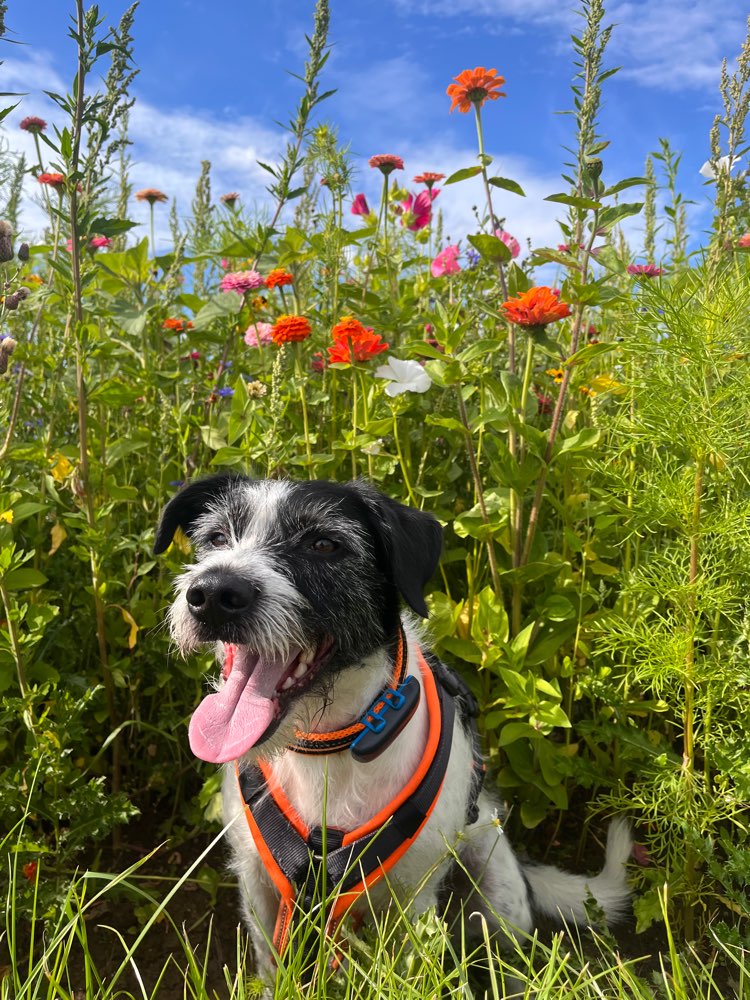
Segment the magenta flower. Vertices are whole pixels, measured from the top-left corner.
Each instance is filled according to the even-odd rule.
[[[244,342],[251,347],[260,347],[261,344],[268,344],[272,342],[272,337],[273,325],[265,322],[258,322],[248,326],[244,336]]]
[[[456,245],[449,245],[435,257],[431,264],[431,273],[433,277],[440,277],[460,272],[461,268],[456,260],[460,254],[460,248]]]
[[[47,122],[39,117],[35,116],[26,116],[19,124],[20,128],[33,134],[38,134],[44,131],[47,127]]]
[[[370,210],[365,196],[363,193],[359,193],[355,197],[351,207],[351,214],[359,215],[363,215],[365,216],[370,214]]]
[[[106,248],[112,245],[112,240],[105,236],[96,236],[91,238],[89,245],[91,249],[95,249]]]
[[[521,248],[518,240],[505,230],[501,229],[497,229],[495,232],[495,236],[501,240],[506,245],[510,251],[512,259],[515,259],[520,253]]]
[[[627,266],[627,272],[632,275],[641,275],[650,278],[660,276],[664,273],[663,269],[654,264],[648,263],[650,264],[632,264]]]
[[[403,213],[400,223],[412,231],[417,231],[427,226],[431,222],[432,208],[432,199],[437,193],[436,191],[431,198],[430,191],[423,191],[415,196],[410,193],[406,199],[400,203]]]
[[[253,270],[249,271],[230,272],[224,275],[219,285],[220,291],[233,291],[241,295],[251,290],[257,289],[263,285],[263,279],[259,272]]]

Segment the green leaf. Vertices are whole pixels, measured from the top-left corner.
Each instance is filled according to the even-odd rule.
[[[469,167],[460,169],[452,174],[445,180],[444,185],[453,184],[478,175],[482,169],[480,165],[476,165]]]
[[[544,200],[550,202],[563,204],[582,209],[593,210],[601,208],[601,202],[584,197],[563,193],[547,196]]]
[[[525,197],[525,193],[519,184],[515,181],[511,179],[496,176],[488,179],[489,184],[502,189],[507,190],[520,196]]]
[[[47,581],[47,577],[39,571],[33,568],[22,567],[18,569],[12,570],[4,576],[3,581],[5,587],[10,591],[28,589],[43,586]]]
[[[493,262],[497,261],[506,262],[512,259],[511,251],[508,246],[500,239],[494,236],[486,234],[478,234],[474,235],[468,235],[467,239],[479,252],[482,257]]]
[[[568,598],[560,594],[553,594],[546,599],[540,610],[540,614],[545,618],[551,621],[563,621],[577,616],[577,609]]]
[[[596,445],[600,437],[600,431],[595,428],[585,428],[576,434],[566,438],[562,442],[557,453],[559,454],[580,452],[589,450]]]
[[[88,231],[93,235],[98,235],[109,237],[119,235],[128,231],[138,225],[138,223],[122,219],[97,217],[88,225]]]
[[[243,297],[234,291],[215,293],[197,314],[194,321],[194,330],[203,330],[218,319],[226,319],[240,312],[243,302]]]
[[[618,205],[609,207],[602,210],[597,221],[597,228],[602,229],[609,229],[623,219],[629,217],[639,214],[643,206],[643,203],[625,203]]]
[[[643,185],[647,185],[650,183],[647,177],[632,177],[618,182],[607,189],[604,193],[605,197],[613,195],[632,186]]]
[[[515,742],[525,737],[531,739],[540,738],[540,733],[532,726],[526,722],[509,722],[504,725],[501,730],[498,739],[498,745],[503,747]]]

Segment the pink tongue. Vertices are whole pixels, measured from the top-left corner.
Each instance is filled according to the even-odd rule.
[[[237,760],[260,741],[276,717],[275,686],[300,650],[294,650],[288,656],[265,660],[241,647],[227,645],[227,659],[224,672],[229,672],[221,690],[204,698],[192,716],[189,727],[189,740],[192,751],[200,759],[213,763],[222,763]]]

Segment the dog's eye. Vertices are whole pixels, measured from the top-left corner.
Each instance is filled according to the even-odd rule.
[[[209,538],[209,542],[213,547],[218,548],[226,547],[229,543],[227,535],[222,532],[218,531],[211,534]]]
[[[319,538],[312,542],[310,547],[315,553],[325,555],[335,552],[339,547],[338,543],[328,538]]]

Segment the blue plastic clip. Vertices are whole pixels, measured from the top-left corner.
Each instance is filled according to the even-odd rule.
[[[416,677],[409,677],[396,689],[390,688],[381,694],[360,720],[366,729],[352,742],[350,750],[355,759],[364,762],[372,760],[385,750],[407,724],[413,715],[419,702],[422,691]]]

